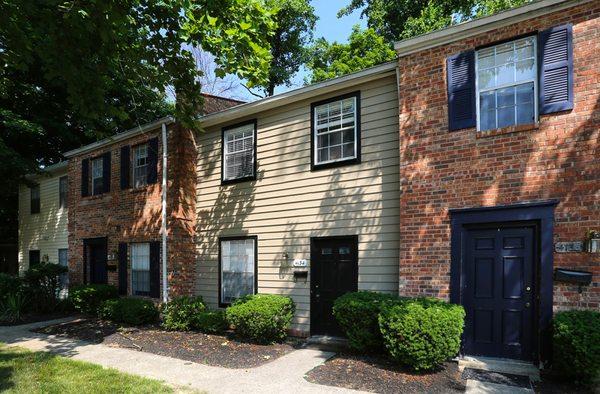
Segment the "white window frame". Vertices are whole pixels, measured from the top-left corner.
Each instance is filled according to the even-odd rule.
[[[313,159],[314,166],[317,167],[329,164],[348,161],[356,160],[359,154],[358,149],[359,129],[360,125],[359,124],[358,111],[360,111],[359,104],[359,97],[356,93],[352,95],[334,98],[323,103],[317,103],[312,106],[312,111],[313,125],[312,129]],[[318,161],[318,136],[345,131],[351,128],[343,128],[318,134],[318,108],[325,106],[329,106],[333,104],[337,104],[342,105],[343,101],[348,99],[352,99],[354,103],[354,111],[353,115],[354,125],[354,155],[350,157],[342,157],[337,159],[322,161]],[[343,143],[340,143],[341,151],[343,155]]]
[[[480,93],[497,90],[509,87],[514,87],[533,82],[534,90],[533,94],[534,98],[533,104],[534,108],[534,122],[538,122],[538,80],[539,80],[537,52],[537,37],[533,36],[527,36],[500,43],[494,45],[479,49],[475,51],[475,78],[476,100],[476,112],[477,130],[478,132],[483,131],[483,132],[495,130],[496,129],[491,129],[481,130],[480,119]],[[495,86],[490,88],[479,89],[479,56],[480,50],[494,48],[494,57],[496,54],[496,47],[510,43],[529,38],[533,38],[533,42],[534,78],[519,81]],[[497,116],[497,110],[496,113],[496,124],[498,124]],[[500,65],[495,64],[494,67],[498,67]],[[519,126],[517,124],[508,127]],[[517,106],[515,106],[516,111]]]
[[[132,172],[131,176],[133,188],[139,188],[147,186],[148,171],[149,165],[148,161],[149,159],[149,146],[146,142],[132,147]],[[142,148],[145,148],[145,157],[146,161],[144,165],[138,165],[138,157],[135,156],[139,153]],[[136,169],[144,168],[145,167],[146,171],[144,176],[136,176]],[[139,177],[139,182],[137,181]]]
[[[95,182],[98,180],[104,181],[104,169],[103,167],[104,163],[103,156],[92,159],[91,160],[90,166],[91,176],[91,195],[99,195],[103,193],[104,189],[106,187],[103,183],[102,185],[102,191],[96,193],[95,188]],[[95,178],[94,173],[94,163],[100,163],[100,176]]]
[[[243,242],[252,241],[253,243],[253,247],[251,259],[253,260],[252,272],[253,276],[252,285],[252,291],[248,294],[256,294],[257,292],[258,259],[258,238],[255,236],[241,236],[239,237],[224,237],[219,239],[219,268],[218,272],[219,278],[219,305],[224,306],[229,305],[229,302],[224,301],[224,281],[223,277],[225,272],[250,272],[248,271],[224,271],[223,259],[225,255],[225,250],[224,245],[226,242],[245,241]]]
[[[132,295],[145,296],[150,296],[151,287],[150,266],[151,262],[150,255],[150,243],[144,242],[138,243],[132,243],[129,245],[130,253],[129,252],[131,266],[130,269],[130,286]],[[148,269],[135,269],[134,266],[136,257],[139,255],[133,251],[135,250],[133,249],[145,247],[147,248],[147,259],[148,257],[147,265]],[[134,276],[134,272],[148,272],[148,291],[140,291],[134,287],[134,282]]]
[[[254,179],[256,175],[256,163],[257,125],[255,120],[229,127],[223,129],[222,134],[222,182],[226,183]],[[242,152],[246,152],[250,151],[252,158],[252,174],[238,177],[227,177],[227,159],[229,155],[236,154]],[[242,129],[247,128],[250,126],[252,127],[252,137],[244,137],[237,140],[244,140],[250,138],[252,139],[252,146],[249,150],[232,152],[228,152],[227,135],[229,134],[238,132]]]

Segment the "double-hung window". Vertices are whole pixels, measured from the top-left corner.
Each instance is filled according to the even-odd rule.
[[[222,157],[223,174],[222,179],[223,183],[253,179],[255,178],[256,130],[256,121],[223,129],[223,137],[222,142],[223,146]]]
[[[133,243],[131,246],[131,267],[132,289],[133,295],[137,295],[146,296],[150,295],[150,248],[148,243]]]
[[[67,175],[59,178],[59,207],[62,208],[66,208],[67,206],[68,181]]]
[[[339,163],[358,162],[360,158],[360,150],[359,93],[349,95],[319,103],[312,104],[312,119],[313,167],[335,165]]]
[[[478,130],[482,131],[524,124],[534,124],[537,118],[537,87],[536,38],[532,36],[478,50],[476,53],[477,121]]]
[[[40,213],[40,186],[41,185],[37,184],[30,187],[30,213],[32,214],[36,214]]]
[[[132,172],[133,186],[134,188],[146,186],[147,184],[148,160],[148,144],[142,144],[133,147],[133,159]]]
[[[241,297],[256,293],[256,284],[257,250],[257,237],[241,237],[239,238],[229,238],[220,240],[220,303],[221,305],[228,304]]]
[[[92,175],[91,179],[92,183],[92,195],[98,195],[104,193],[103,174],[103,157],[92,159],[91,164],[91,169]]]

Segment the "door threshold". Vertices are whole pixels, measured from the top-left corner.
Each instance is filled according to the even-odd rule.
[[[338,351],[345,350],[348,346],[348,340],[342,337],[325,335],[313,335],[308,338],[306,343],[307,347],[317,348],[321,350]]]
[[[501,373],[528,376],[533,381],[540,381],[540,371],[538,367],[531,362],[528,362],[521,360],[476,356],[463,356],[458,359],[459,372],[461,372],[466,368],[476,369]]]

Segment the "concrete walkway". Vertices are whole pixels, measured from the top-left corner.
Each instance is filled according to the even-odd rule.
[[[48,351],[56,354],[113,368],[124,372],[157,379],[178,387],[186,387],[211,393],[279,393],[292,391],[298,393],[360,393],[356,391],[308,383],[304,378],[305,374],[331,357],[333,353],[310,349],[296,350],[269,363],[252,369],[230,369],[210,366],[134,350],[109,347],[101,344],[95,344],[56,336],[33,333],[31,329],[68,321],[69,318],[18,326],[0,328],[0,341],[13,346],[18,346],[34,351]]]

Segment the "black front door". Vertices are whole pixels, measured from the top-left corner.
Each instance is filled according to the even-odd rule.
[[[84,243],[85,254],[89,268],[89,281],[93,284],[107,284],[107,245],[106,238],[97,238],[93,239],[85,240]]]
[[[529,360],[533,359],[534,341],[534,327],[536,283],[535,278],[535,229],[531,227],[523,227],[496,226],[492,228],[476,228],[466,229],[462,291],[466,317],[464,349],[465,354]]]
[[[334,237],[312,238],[311,243],[311,335],[329,335],[338,336],[342,334],[332,314],[333,301],[345,293],[357,291],[358,287],[358,239],[355,235],[348,237]]]

